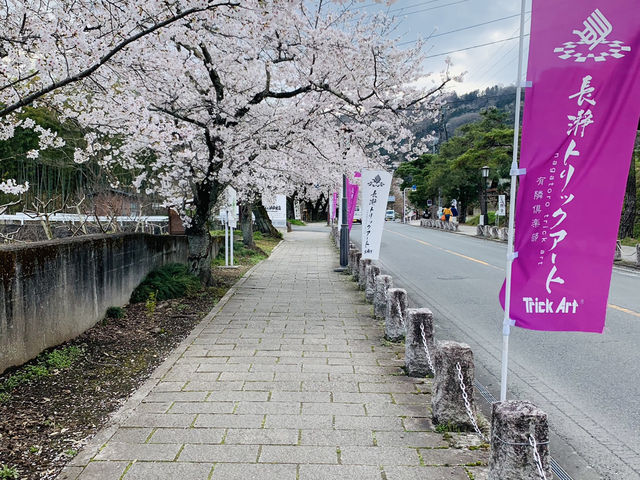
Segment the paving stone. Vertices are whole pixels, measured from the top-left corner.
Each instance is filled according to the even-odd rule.
[[[425,431],[427,432],[435,430],[431,419],[427,417],[407,417],[403,419],[403,424],[406,431]]]
[[[60,472],[56,478],[59,480],[75,480],[79,477],[83,470],[83,467],[75,466],[65,466]]]
[[[254,382],[246,382],[244,385],[244,390],[249,391],[300,391],[301,385],[301,381],[281,381],[263,382],[258,381]]]
[[[436,468],[414,467],[391,466],[384,468],[387,480],[423,480],[427,479],[432,480],[468,480],[470,478],[462,467],[442,467]]]
[[[126,461],[122,462],[114,461],[91,461],[84,469],[78,478],[78,480],[110,480],[119,479],[130,462]]]
[[[327,392],[358,392],[358,384],[355,382],[317,382],[311,381],[309,382],[303,382],[302,387],[302,391]]]
[[[123,426],[128,427],[187,427],[191,425],[196,418],[196,414],[140,414],[134,413],[123,422]]]
[[[287,463],[297,463],[312,464],[316,463],[327,464],[338,464],[338,458],[335,447],[312,446],[263,446],[259,459],[260,463],[276,463],[280,464]]]
[[[185,463],[177,462],[173,463],[161,462],[135,462],[124,476],[122,480],[151,480],[178,479],[201,480],[207,480],[213,468],[213,464],[201,463]],[[110,477],[114,480],[116,477]]]
[[[244,381],[233,381],[227,382],[213,381],[209,382],[191,381],[182,389],[185,391],[203,392],[218,391],[233,391],[242,390],[244,386]]]
[[[166,413],[173,404],[173,402],[153,402],[149,403],[143,403],[138,406],[136,410],[139,413]]]
[[[391,394],[393,398],[397,404],[409,404],[430,405],[431,399],[430,395],[425,393],[417,393],[406,394],[396,393]]]
[[[343,403],[355,403],[359,404],[374,403],[376,404],[393,403],[394,397],[388,393],[358,393],[336,392],[333,395],[333,401]]]
[[[207,394],[206,392],[187,392],[183,391],[179,392],[157,392],[155,391],[146,396],[143,402],[161,402],[159,403],[168,402],[201,402],[206,398]],[[185,381],[181,383],[184,385]]]
[[[322,429],[316,430],[301,430],[300,443],[302,445],[341,446],[347,445],[356,446],[373,446],[373,432],[364,430],[344,430]]]
[[[277,402],[289,401],[304,402],[331,402],[331,392],[281,392],[273,391],[271,394],[270,401]]]
[[[145,443],[153,431],[153,428],[148,427],[146,428],[139,428],[135,427],[133,428],[122,428],[118,429],[115,433],[109,440],[109,442],[137,443]]]
[[[266,402],[269,398],[269,392],[251,391],[213,391],[206,398],[207,401],[218,402],[234,401],[255,402]]]
[[[175,402],[168,413],[225,413],[229,414],[234,412],[235,404],[234,402],[216,402],[209,401],[205,402]]]
[[[155,392],[175,392],[180,391],[186,382],[184,381],[161,381],[154,389]]]
[[[451,448],[447,449],[419,449],[425,465],[461,465],[472,464],[477,462],[481,462],[484,464],[488,464],[489,458],[489,454],[488,450],[482,449],[475,450],[463,449],[456,449]]]
[[[226,430],[222,428],[157,428],[154,432],[148,443],[157,443],[184,444],[188,443],[193,444],[218,444],[222,442]]]
[[[216,465],[211,480],[297,480],[296,465],[288,464],[290,465],[251,464],[247,463],[224,463]]]
[[[238,428],[261,428],[264,419],[264,415],[246,415],[224,414],[204,414],[199,415],[195,423],[195,428],[204,427],[215,427]]]
[[[299,429],[288,429],[266,428],[264,429],[228,429],[225,439],[225,444],[239,444],[262,445],[297,445],[299,437]]]
[[[148,460],[154,460],[173,461],[181,448],[181,444],[138,444],[114,442],[109,442],[95,457],[96,460]]]
[[[240,402],[237,407],[234,413],[239,414],[292,414],[300,414],[301,404],[297,402],[277,402],[271,401],[269,402]]]
[[[331,415],[276,415],[274,414],[266,416],[265,428],[291,428],[295,429],[310,428],[331,428],[333,419]]]
[[[369,416],[403,416],[426,417],[430,417],[430,405],[424,404],[423,405],[417,404],[401,404],[379,403],[368,403],[364,405]]]
[[[363,405],[347,403],[338,403],[335,402],[331,403],[302,403],[302,414],[321,414],[352,415],[356,416],[363,415],[366,413]]]
[[[376,442],[378,446],[386,446],[390,447],[395,446],[425,447],[432,448],[440,448],[449,446],[448,442],[443,439],[443,434],[434,432],[376,432]]]
[[[370,430],[375,431],[403,431],[404,429],[400,418],[394,417],[372,417],[350,416],[339,416],[335,415],[335,429],[342,429]]]
[[[239,462],[255,462],[257,458],[259,447],[255,445],[198,445],[186,444],[177,460],[179,462]]]
[[[420,465],[420,459],[417,449],[406,447],[379,447],[346,446],[341,448],[341,460],[342,464],[368,465],[416,465]]]
[[[382,472],[379,468],[374,466],[338,465],[300,465],[299,474],[299,480],[383,480]]]
[[[376,393],[374,392],[385,393],[413,393],[418,391],[414,385],[410,384],[404,384],[392,382],[378,383],[366,383],[364,382],[359,384],[359,392],[369,392]]]

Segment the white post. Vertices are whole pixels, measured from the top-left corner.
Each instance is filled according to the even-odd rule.
[[[225,227],[225,266],[229,266],[229,251],[228,224],[228,216],[226,210],[223,216]]]
[[[403,189],[403,218],[402,222],[403,224],[406,223],[406,189],[407,188]]]
[[[514,139],[513,156],[511,168],[511,180],[509,218],[508,243],[506,272],[505,293],[505,311],[503,325],[503,342],[501,376],[501,384],[500,401],[506,401],[508,364],[508,354],[510,330],[512,323],[510,316],[510,306],[511,286],[512,266],[514,258],[514,227],[516,195],[516,186],[518,174],[519,131],[520,129],[520,110],[522,87],[522,77],[524,42],[524,32],[525,0],[521,1],[520,29],[518,70],[516,84],[517,88],[516,95],[515,117],[514,124]]]
[[[230,226],[230,265],[233,266],[234,264],[234,228]]]

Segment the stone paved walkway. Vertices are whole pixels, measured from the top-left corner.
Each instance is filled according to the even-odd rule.
[[[370,317],[372,310],[349,277],[333,272],[339,257],[330,243],[328,232],[324,233],[299,231],[291,233],[269,258],[250,271],[116,415],[112,424],[100,432],[72,461],[58,479],[101,480],[165,479],[262,480],[400,479],[461,480],[485,478],[486,468],[475,464],[488,462],[487,451],[454,447],[459,436],[434,432],[430,419],[430,380],[407,378],[402,371],[403,346],[384,342],[381,325]]]

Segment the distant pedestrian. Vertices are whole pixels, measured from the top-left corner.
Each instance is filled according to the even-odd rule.
[[[452,210],[448,207],[445,207],[443,211],[443,213],[446,222],[449,222],[452,214]]]
[[[451,211],[452,221],[457,223],[458,212],[456,207],[453,203],[451,206]]]

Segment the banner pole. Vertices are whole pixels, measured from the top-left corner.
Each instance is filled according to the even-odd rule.
[[[521,4],[519,49],[516,98],[514,128],[513,158],[511,168],[510,204],[509,215],[508,243],[506,273],[505,292],[505,309],[503,325],[503,341],[501,375],[501,384],[500,401],[506,401],[507,383],[509,338],[512,321],[510,315],[512,268],[514,257],[514,228],[517,179],[520,173],[518,166],[519,144],[520,118],[522,87],[522,78],[524,47],[524,34],[525,0],[522,0]]]

